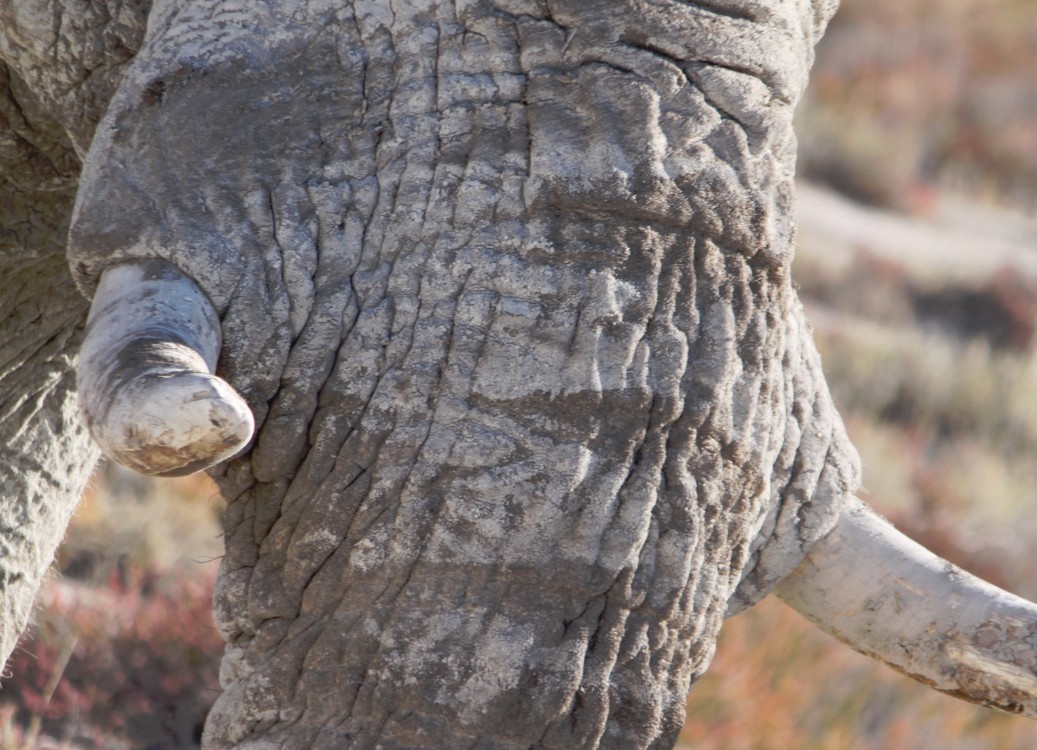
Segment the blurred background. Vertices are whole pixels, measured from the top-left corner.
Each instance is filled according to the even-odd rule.
[[[846,0],[817,51],[811,86],[800,109],[800,232],[795,274],[836,401],[864,461],[866,499],[910,535],[960,566],[1027,598],[1037,599],[1037,222],[1037,2],[1033,0]],[[217,494],[205,478],[148,481],[111,467],[100,468],[40,598],[34,626],[8,666],[0,697],[0,750],[83,748],[170,750],[195,747],[206,710],[216,695],[220,642],[208,608],[221,548]],[[726,624],[711,671],[691,692],[682,743],[706,750],[973,750],[1037,748],[1037,724],[946,698],[840,645],[772,597]]]

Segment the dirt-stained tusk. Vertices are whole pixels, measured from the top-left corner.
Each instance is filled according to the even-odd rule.
[[[834,530],[814,546],[803,563],[776,588],[777,595],[823,629],[864,654],[879,659],[931,687],[963,699],[1029,717],[1037,717],[1037,606],[970,575],[907,538],[862,502],[854,499],[843,513]]]
[[[150,475],[177,476],[199,471],[234,455],[248,443],[255,427],[252,413],[238,392],[213,373],[221,346],[220,321],[210,301],[197,284],[173,265],[163,260],[147,259],[124,262],[105,270],[93,299],[77,373],[79,400],[90,432],[106,456],[133,470]]]

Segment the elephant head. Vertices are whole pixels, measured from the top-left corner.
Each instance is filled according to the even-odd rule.
[[[833,3],[530,0],[291,2],[164,0],[151,6],[144,34],[131,34],[89,74],[86,53],[71,53],[57,3],[0,4],[10,91],[37,104],[55,134],[52,152],[83,157],[73,212],[55,203],[55,226],[70,220],[68,258],[75,283],[94,300],[78,372],[85,421],[105,451],[139,470],[170,475],[209,466],[227,500],[226,548],[215,598],[216,619],[227,644],[220,697],[205,729],[207,747],[668,748],[681,727],[686,690],[708,666],[723,618],[775,591],[840,637],[945,691],[1012,710],[1033,712],[1032,607],[927,558],[855,501],[859,464],[833,405],[791,279],[794,140],[790,118]],[[72,462],[87,468],[94,455],[74,426],[48,426],[49,445],[76,433]],[[33,33],[66,64],[54,75],[42,69]],[[112,2],[96,36],[110,41],[124,7]],[[76,331],[78,306],[61,324]]]

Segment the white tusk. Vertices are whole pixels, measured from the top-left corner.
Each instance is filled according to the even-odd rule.
[[[146,475],[177,476],[196,472],[233,456],[250,441],[254,428],[253,414],[239,394],[223,380],[213,374],[221,346],[220,321],[209,299],[196,283],[169,262],[149,258],[117,264],[104,272],[93,300],[77,371],[78,396],[89,430],[107,457]]]
[[[811,549],[803,563],[775,589],[778,596],[830,634],[864,654],[883,661],[902,672],[938,690],[963,699],[1029,717],[1037,717],[1037,606],[970,575],[907,538],[862,502],[854,498],[842,514],[834,529]]]

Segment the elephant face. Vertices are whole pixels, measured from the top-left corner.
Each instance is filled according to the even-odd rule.
[[[168,1],[153,8],[146,37],[99,126],[85,164],[71,232],[70,259],[78,283],[91,293],[104,269],[136,257],[168,260],[198,283],[223,321],[220,373],[247,399],[259,428],[252,448],[217,472],[228,499],[226,550],[216,597],[217,622],[228,642],[219,700],[206,730],[209,747],[664,747],[680,729],[687,686],[708,666],[722,617],[764,596],[831,527],[857,479],[856,459],[831,404],[789,280],[794,143],[791,113],[829,8],[804,2],[784,5],[584,2],[227,3]]]
[[[0,440],[9,458],[0,464],[0,649],[10,653],[96,454],[74,412],[73,358],[86,425],[110,455],[152,473],[173,474],[211,465],[228,501],[225,556],[216,595],[217,620],[228,643],[220,698],[206,728],[206,747],[662,748],[673,744],[688,686],[708,665],[722,617],[774,591],[839,638],[948,694],[1037,717],[1037,607],[974,579],[906,540],[852,497],[858,473],[789,280],[794,141],[789,120],[831,3],[490,1],[420,2],[100,2],[73,7],[53,0],[0,1]],[[88,323],[63,255],[69,221],[68,259],[80,288],[94,297]],[[74,207],[76,171],[89,143]]]
[[[793,141],[789,122],[824,14],[805,2],[782,7],[556,2],[242,4],[173,1],[153,8],[146,38],[98,129],[83,172],[69,251],[78,282],[90,291],[105,268],[128,258],[163,257],[197,281],[223,319],[222,375],[248,399],[259,429],[252,448],[219,472],[227,507],[227,552],[216,597],[218,623],[228,642],[221,697],[206,732],[210,746],[383,747],[584,747],[664,747],[680,728],[685,690],[707,666],[724,612],[754,602],[795,566],[811,543],[831,527],[858,474],[789,286]]]

